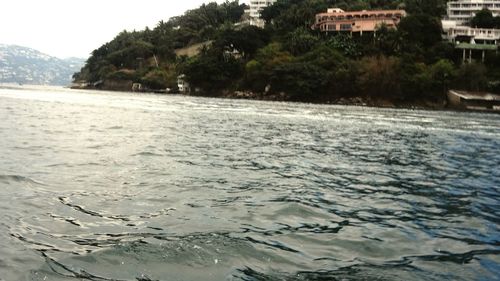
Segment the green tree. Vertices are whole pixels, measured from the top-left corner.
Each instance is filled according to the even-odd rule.
[[[402,91],[399,97],[403,101],[412,101],[422,99],[424,95],[432,91],[432,81],[430,72],[428,67],[425,63],[421,62],[415,62],[411,57],[407,56],[400,57],[399,73],[399,77]]]
[[[374,39],[374,45],[376,50],[379,54],[383,54],[387,56],[392,56],[397,55],[400,51],[402,40],[401,33],[394,29],[390,29],[385,24],[381,26],[376,30],[376,35]]]
[[[177,88],[177,73],[175,65],[171,64],[163,67],[152,67],[142,72],[142,76],[135,80],[141,83],[147,88],[155,90],[159,89],[172,88]]]
[[[174,30],[172,26],[164,21],[160,21],[157,25],[152,31],[153,35],[151,40],[154,47],[153,51],[158,57],[160,59],[164,61],[175,61],[174,44],[174,39],[173,41],[174,34]]]
[[[213,45],[221,49],[231,52],[236,50],[245,58],[247,59],[255,55],[258,49],[263,47],[269,43],[270,37],[268,31],[262,29],[254,26],[246,26],[239,30],[236,30],[232,28],[222,30],[215,41]]]
[[[359,61],[359,77],[358,82],[363,93],[368,96],[377,97],[397,97],[401,95],[400,74],[400,60],[395,57],[387,57],[382,55],[375,57],[365,57]]]
[[[402,39],[402,51],[412,53],[419,55],[425,55],[425,50],[426,50],[441,42],[442,27],[439,19],[425,14],[419,14],[415,15],[411,15],[403,18],[400,23],[398,29]]]
[[[331,100],[343,96],[352,96],[358,93],[356,85],[356,79],[357,75],[356,64],[345,56],[338,50],[331,47],[328,42],[324,42],[309,52],[297,58],[296,61],[306,63],[310,63],[320,68],[325,72],[322,75],[326,76],[326,84],[318,95],[321,100]]]
[[[273,71],[271,77],[271,89],[275,92],[285,92],[291,100],[310,101],[317,100],[323,93],[328,80],[328,73],[323,69],[311,63],[303,62],[290,62],[277,67]]]
[[[470,63],[468,64],[462,64],[457,72],[456,79],[453,84],[458,88],[461,89],[473,91],[479,91],[486,90],[488,85],[487,74],[487,69],[484,64],[478,63]]]
[[[491,11],[487,9],[483,9],[475,14],[475,15],[471,20],[470,24],[472,27],[483,28],[500,28],[500,17],[494,17]]]
[[[296,58],[297,61],[302,62],[310,62],[314,64],[327,70],[333,70],[338,67],[339,67],[347,62],[347,58],[338,50],[330,47],[329,43],[321,43],[323,44],[318,44],[315,48],[299,57]]]
[[[183,70],[189,83],[194,87],[199,88],[207,94],[216,95],[223,89],[231,88],[235,81],[242,76],[242,63],[232,56],[225,56],[219,49],[209,49],[204,51],[198,56],[189,61]]]
[[[264,92],[265,88],[270,82],[270,78],[275,68],[292,61],[294,57],[289,52],[282,50],[280,43],[271,43],[258,51],[253,59],[248,62],[245,67],[246,72],[245,81],[245,85],[253,91]]]
[[[314,48],[316,44],[318,44],[319,40],[317,36],[313,35],[306,29],[301,27],[302,28],[298,28],[292,32],[288,33],[285,39],[284,45],[287,51],[294,55],[298,55],[306,53]]]
[[[278,0],[277,2],[270,6],[263,9],[261,13],[261,17],[280,33],[289,32],[301,27],[304,28],[309,28],[314,23],[316,14],[325,11],[330,5],[334,5],[332,1],[318,0]]]
[[[407,12],[413,15],[418,14],[424,14],[433,17],[439,18],[446,13],[446,4],[447,0],[404,0],[404,7]]]
[[[448,60],[444,59],[440,59],[440,60],[433,64],[430,68],[431,78],[434,84],[433,87],[435,92],[441,92],[445,94],[449,87],[451,83],[455,78],[456,74],[455,68],[452,62]]]
[[[353,38],[353,37],[343,33],[339,33],[332,37],[327,40],[326,43],[331,48],[335,49],[343,54],[348,57],[355,58],[360,56],[361,54],[361,48]]]
[[[115,66],[122,68],[138,68],[144,66],[143,61],[147,58],[152,57],[153,53],[154,46],[150,43],[140,40],[131,42],[127,47],[118,50],[111,53],[107,56],[107,60]]]
[[[305,0],[277,0],[274,4],[264,8],[261,12],[261,17],[265,22],[269,24],[270,23],[275,19],[277,19],[281,14],[285,12],[289,9],[294,5],[296,5],[304,1]]]

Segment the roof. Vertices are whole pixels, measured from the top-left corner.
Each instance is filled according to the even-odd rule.
[[[329,8],[327,12],[326,13],[318,13],[317,16],[321,16],[342,15],[344,16],[349,15],[367,15],[388,14],[399,14],[406,15],[406,11],[404,10],[372,10],[352,11],[344,11],[340,9],[337,9],[341,11],[331,12],[329,12],[337,8]]]
[[[460,43],[456,45],[455,48],[459,49],[463,49],[482,50],[497,50],[498,48],[498,46],[497,45],[489,44],[476,44],[464,43]]]
[[[481,100],[496,101],[500,101],[500,95],[494,94],[487,92],[474,92],[455,90],[450,90],[449,93],[460,97],[461,98],[468,100]]]

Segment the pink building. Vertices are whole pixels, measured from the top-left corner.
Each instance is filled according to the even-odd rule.
[[[326,13],[321,13],[316,15],[315,25],[311,28],[326,32],[349,32],[353,33],[374,32],[379,27],[384,24],[389,28],[396,28],[402,17],[406,16],[406,12],[403,10],[390,10],[356,11],[346,12],[337,8],[329,8]]]

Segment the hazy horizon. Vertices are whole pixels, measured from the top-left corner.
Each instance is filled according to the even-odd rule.
[[[0,44],[16,45],[31,48],[52,56],[60,58],[68,58],[72,57],[87,58],[93,50],[110,41],[120,32],[124,30],[142,30],[147,26],[153,29],[160,20],[166,21],[171,17],[183,14],[187,10],[196,8],[203,3],[214,2],[207,0],[188,0],[176,2],[154,0],[132,1],[134,0],[108,1],[88,0],[77,5],[76,1],[53,0],[49,1],[23,0],[7,0],[0,5],[4,12],[0,18]],[[240,1],[241,4],[248,1]]]

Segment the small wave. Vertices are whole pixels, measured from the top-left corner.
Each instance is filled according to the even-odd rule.
[[[60,221],[64,221],[78,227],[83,227],[82,223],[76,219],[71,217],[67,217],[61,216],[54,214],[47,214],[51,217],[55,219]]]
[[[129,242],[121,240],[121,237],[111,238],[109,245],[100,245],[102,250],[89,252],[81,255],[71,255],[61,254],[57,251],[41,249],[39,252],[45,260],[45,265],[35,271],[51,277],[59,277],[76,278],[84,280],[184,280],[223,280],[233,269],[242,256],[248,258],[260,260],[261,264],[272,257],[265,257],[262,252],[258,252],[245,240],[230,237],[228,234],[218,233],[199,234],[193,233],[186,236],[169,236],[161,240],[161,244],[151,243],[139,237],[153,237],[149,234],[141,234],[129,233],[137,238]],[[100,243],[106,241],[101,238],[97,239],[85,239],[73,242],[80,244]]]
[[[158,211],[157,212],[147,213],[140,215],[114,215],[106,214],[88,209],[84,206],[73,203],[68,197],[60,196],[62,197],[58,197],[60,203],[73,209],[84,214],[94,217],[125,222],[131,222],[136,221],[140,219],[150,219],[162,216],[167,215],[172,211],[177,210],[174,208],[165,208]]]
[[[301,252],[288,246],[281,242],[277,241],[265,241],[257,239],[247,236],[246,239],[247,240],[250,242],[255,244],[259,244],[285,251],[295,253],[299,253]]]
[[[133,157],[138,156],[146,156],[150,157],[152,156],[159,157],[164,155],[156,153],[150,152],[138,152],[140,153],[132,154]]]
[[[28,177],[17,175],[0,175],[0,182],[2,182],[8,184],[16,182],[19,183],[27,183],[39,185],[44,185],[43,183],[35,180]]]
[[[442,251],[438,254],[420,256],[410,257],[407,258],[426,261],[430,261],[447,262],[456,263],[462,265],[470,262],[478,256],[491,255],[500,255],[500,249],[483,249],[481,250],[475,250],[463,253],[453,253]]]
[[[114,126],[110,127],[106,128],[106,129],[111,130],[116,130],[123,129],[123,126]]]
[[[71,167],[69,168],[73,167],[73,165],[69,163],[56,163],[52,164],[48,164],[44,167],[51,168],[66,167],[64,168]]]

